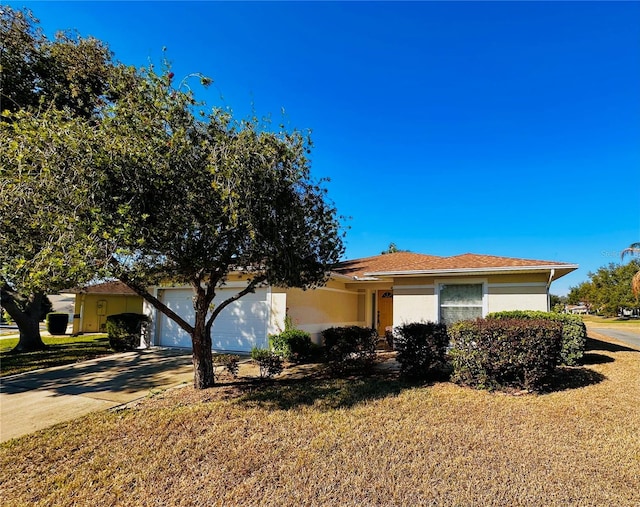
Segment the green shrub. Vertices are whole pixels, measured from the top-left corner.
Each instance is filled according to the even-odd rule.
[[[238,374],[240,357],[238,355],[230,354],[213,354],[213,361],[214,365],[222,366],[234,377],[232,378],[237,378]]]
[[[297,362],[303,362],[312,358],[313,350],[310,334],[304,331],[296,329],[288,329],[277,335],[270,335],[269,338],[270,345],[274,352],[281,356],[288,361]]]
[[[356,326],[349,326],[347,327],[334,327],[326,329],[322,332],[325,350],[325,355],[331,366],[335,371],[344,371],[355,368],[359,369],[371,367],[375,360],[375,352],[377,341],[377,334],[375,330],[368,328]]]
[[[136,349],[139,345],[144,326],[150,321],[146,315],[133,313],[124,313],[107,316],[106,321],[106,330],[108,334],[109,342],[110,347],[117,351],[126,351]]]
[[[478,319],[474,321],[463,321],[452,325],[449,330],[451,345],[449,355],[453,368],[452,380],[458,383],[486,389],[515,388],[534,390],[539,390],[555,369],[560,351],[562,335],[562,327],[561,323],[543,319]]]
[[[409,377],[418,378],[425,378],[433,368],[444,363],[446,350],[449,340],[447,333],[446,324],[426,323],[410,323],[394,328],[394,347],[397,352],[396,358],[400,365],[401,374]]]
[[[66,334],[66,329],[68,324],[69,316],[67,313],[57,312],[49,312],[46,317],[46,323],[47,331],[52,335],[62,335]]]
[[[263,349],[254,347],[251,352],[251,357],[254,362],[258,364],[260,373],[260,378],[262,379],[269,378],[282,372],[283,366],[282,357],[269,349]]]
[[[487,319],[543,319],[562,323],[562,343],[559,361],[559,364],[571,366],[578,364],[583,357],[586,345],[587,335],[586,327],[580,316],[576,315],[564,314],[552,312],[532,311],[506,311],[502,312],[496,312],[488,315]]]

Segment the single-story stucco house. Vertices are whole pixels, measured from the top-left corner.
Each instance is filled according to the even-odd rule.
[[[73,317],[73,334],[104,332],[107,316],[122,313],[143,313],[143,299],[127,286],[120,281],[109,281],[80,288],[72,289],[66,292],[75,293],[75,309]]]
[[[360,325],[375,328],[381,336],[389,329],[404,323],[427,321],[450,323],[459,320],[484,316],[491,312],[506,310],[549,310],[549,289],[553,281],[576,269],[577,264],[471,254],[444,257],[405,252],[398,252],[342,262],[335,266],[325,286],[309,290],[291,289],[265,286],[229,305],[215,321],[212,333],[213,349],[221,351],[250,351],[253,346],[268,347],[268,334],[276,334],[284,329],[285,315],[289,316],[295,327],[310,332],[314,341],[319,342],[321,331],[332,326]],[[147,339],[152,345],[174,347],[191,347],[190,337],[180,327],[145,302],[144,310],[151,318]],[[187,320],[193,323],[192,289],[182,286],[162,286],[153,288],[154,295]],[[241,275],[231,275],[224,287],[219,289],[214,304],[238,292],[246,283]]]

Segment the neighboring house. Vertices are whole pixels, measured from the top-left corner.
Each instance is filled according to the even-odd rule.
[[[576,305],[565,305],[565,312],[567,313],[579,315],[585,315],[589,314],[589,308],[587,305],[583,304],[580,304]]]
[[[68,291],[75,294],[75,310],[73,321],[73,334],[98,332],[105,331],[106,316],[123,313],[143,313],[143,299],[123,283],[118,281],[109,281]]]
[[[265,286],[229,305],[215,321],[212,333],[213,349],[249,352],[253,346],[268,347],[268,335],[282,331],[287,313],[297,328],[310,332],[315,342],[320,342],[320,331],[332,326],[358,325],[376,328],[379,334],[401,324],[419,321],[431,321],[449,323],[464,319],[481,317],[491,312],[506,310],[549,310],[549,288],[552,282],[578,268],[575,264],[471,254],[443,257],[404,252],[398,252],[338,263],[326,285],[315,289],[303,290]],[[191,347],[190,337],[178,325],[145,303],[145,312],[153,318],[148,337],[153,345],[176,347]],[[154,288],[154,295],[189,321],[193,322],[192,290],[183,286],[165,286]],[[241,276],[230,276],[225,287],[219,289],[214,304],[238,292],[245,284]]]

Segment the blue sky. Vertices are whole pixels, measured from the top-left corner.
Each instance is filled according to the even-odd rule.
[[[165,46],[177,78],[197,71],[212,77],[216,85],[201,96],[211,105],[228,105],[240,116],[256,113],[313,132],[312,172],[316,177],[330,177],[329,192],[341,215],[349,216],[346,258],[376,255],[393,241],[399,248],[435,255],[454,255],[468,252],[578,263],[581,269],[553,283],[552,292],[560,295],[587,278],[587,272],[619,259],[619,251],[640,237],[640,2],[255,2],[47,2],[8,2],[13,8],[30,7],[49,36],[59,29],[73,28],[108,42],[117,60],[138,66],[160,61]]]

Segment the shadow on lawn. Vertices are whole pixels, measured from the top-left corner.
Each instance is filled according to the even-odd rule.
[[[399,378],[395,375],[381,375],[338,377],[334,377],[324,374],[317,375],[304,378],[275,380],[269,383],[251,385],[247,387],[244,393],[238,400],[240,404],[276,410],[286,410],[303,406],[313,406],[317,409],[328,410],[351,407],[372,400],[380,399],[391,396],[396,396],[406,389],[416,387],[416,383],[410,383]]]
[[[580,362],[584,365],[591,365],[609,363],[615,362],[615,359],[607,355],[589,352],[586,352]]]
[[[588,368],[576,367],[557,367],[549,384],[543,392],[548,393],[580,388],[599,383],[607,379],[600,373]]]
[[[590,351],[594,350],[610,352],[639,352],[638,350],[633,348],[622,345],[616,344],[590,337],[588,337],[586,343],[586,351]]]
[[[398,395],[404,390],[433,385],[440,382],[450,382],[451,368],[434,372],[428,380],[421,382],[400,377],[397,371],[375,371],[369,375],[354,375],[347,377],[333,377],[328,369],[300,377],[275,379],[267,382],[254,382],[239,386],[242,392],[236,403],[251,407],[257,407],[274,410],[285,410],[307,406],[312,406],[316,409],[325,410],[348,408],[370,401]],[[591,369],[579,367],[558,367],[547,385],[539,394],[545,394],[590,386],[606,380],[605,376]],[[601,354],[587,353],[582,364],[595,364],[615,361],[611,357]]]

